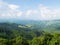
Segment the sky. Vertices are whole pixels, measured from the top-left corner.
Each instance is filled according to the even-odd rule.
[[[6,19],[11,20],[9,19],[14,19],[27,20],[51,20],[60,19],[60,0],[0,0],[0,19],[4,19],[5,20]]]

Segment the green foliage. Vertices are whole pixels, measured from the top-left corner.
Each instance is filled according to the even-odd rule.
[[[7,41],[6,39],[2,38],[0,38],[0,45],[6,45]]]
[[[40,24],[36,23],[36,25],[31,24],[31,25],[29,24],[29,25],[15,24],[15,23],[13,23],[11,24],[11,23],[0,23],[0,45],[60,45],[60,33],[51,33],[51,32],[49,33],[49,31],[51,31],[51,30],[56,30],[56,29],[59,30],[60,29],[58,24],[54,24],[51,26],[51,24],[48,26],[47,24],[46,27],[43,26],[47,23],[45,21],[44,24],[41,22]],[[47,32],[44,32],[44,31],[47,31]],[[41,26],[40,26],[41,25]],[[57,26],[56,25],[57,25]],[[43,28],[42,27],[43,27]],[[48,30],[48,31],[47,30]],[[47,33],[48,32],[48,33]]]
[[[60,45],[60,34],[45,34],[37,38],[34,38],[30,44],[31,45]]]

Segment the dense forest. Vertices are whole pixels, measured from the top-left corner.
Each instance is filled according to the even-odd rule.
[[[52,21],[23,21],[14,23],[10,22],[6,22],[2,23],[1,21],[0,26],[0,45],[60,45],[60,21],[59,20],[56,20]]]

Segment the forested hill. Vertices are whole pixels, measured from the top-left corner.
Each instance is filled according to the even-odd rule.
[[[0,40],[1,42],[0,43],[1,45],[5,45],[5,43],[10,43],[10,41],[15,41],[15,38],[20,40],[19,41],[22,41],[20,39],[21,38],[26,41],[26,40],[32,40],[34,37],[37,37],[43,35],[43,31],[39,31],[39,30],[33,30],[32,28],[26,25],[22,25],[22,24],[15,24],[15,23],[0,23]],[[8,44],[6,44],[6,45],[8,45]],[[9,42],[6,41],[9,41]],[[4,40],[2,41],[2,40]],[[18,40],[17,41],[18,42]],[[4,42],[3,41],[4,41]],[[13,42],[12,42],[13,43]],[[15,42],[14,42],[15,43]],[[12,44],[11,45],[12,45]],[[15,45],[15,44],[14,44]]]
[[[5,23],[0,23],[0,45],[60,45],[60,21],[34,21],[30,22],[26,22],[28,23],[24,22],[24,24],[20,23],[7,23],[9,22]],[[53,42],[53,43],[52,44],[52,42]]]

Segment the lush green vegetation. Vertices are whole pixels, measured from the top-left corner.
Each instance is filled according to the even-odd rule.
[[[25,21],[25,24],[21,24],[20,22],[20,24],[12,23],[0,23],[0,45],[60,45],[60,32],[59,34],[60,30],[60,21],[41,21],[35,22],[35,21],[31,23],[30,22],[26,23]]]

